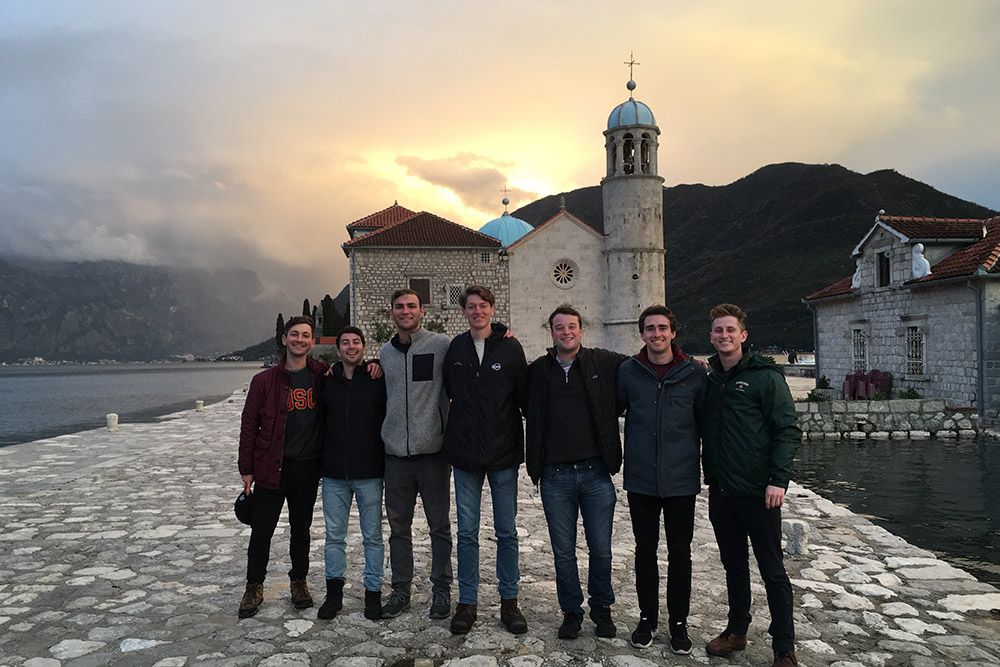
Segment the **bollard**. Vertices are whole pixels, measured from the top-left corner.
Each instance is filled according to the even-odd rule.
[[[782,521],[782,531],[786,538],[786,542],[785,551],[791,555],[800,555],[808,553],[808,541],[809,525],[805,522],[799,519],[786,519]]]
[[[196,408],[195,408],[197,412],[204,412],[204,401],[202,400],[196,400],[195,402]]]
[[[119,418],[118,414],[111,413],[106,416],[107,429],[111,432],[119,432]]]

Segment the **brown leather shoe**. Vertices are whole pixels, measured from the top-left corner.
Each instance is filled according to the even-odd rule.
[[[248,583],[244,594],[240,604],[238,615],[239,618],[248,618],[254,616],[257,612],[263,600],[263,587],[262,583]]]
[[[733,651],[744,650],[747,645],[747,640],[746,635],[738,635],[732,634],[727,630],[717,637],[711,640],[706,646],[706,650],[709,655],[723,657],[727,657],[731,655]]]
[[[501,599],[501,604],[500,613],[501,621],[507,630],[513,634],[524,634],[527,630],[527,623],[525,618],[518,606],[517,597],[508,599]]]
[[[776,651],[774,655],[774,659],[772,667],[797,667],[798,663],[794,651]]]
[[[313,606],[313,600],[309,592],[306,581],[303,579],[290,581],[291,595],[291,599],[293,606],[297,609],[305,609]]]

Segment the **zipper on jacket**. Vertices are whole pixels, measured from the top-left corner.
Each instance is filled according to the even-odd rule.
[[[350,408],[353,379],[347,383],[347,408],[345,416],[344,429],[344,443],[348,442],[347,437],[350,432],[350,415],[352,411]],[[350,448],[346,447],[344,449],[344,461],[345,479],[351,479],[349,467],[350,458],[348,452]],[[358,371],[357,367],[354,371]]]
[[[409,382],[409,364],[408,357],[409,347],[404,353],[404,388],[405,410],[406,436],[406,446],[407,456],[410,456],[409,415],[409,398],[408,394]],[[411,340],[411,348],[412,346],[412,338]]]

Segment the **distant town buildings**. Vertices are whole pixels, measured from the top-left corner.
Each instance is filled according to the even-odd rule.
[[[892,373],[892,392],[913,388],[925,397],[942,398],[955,405],[975,405],[984,426],[1000,425],[1000,217],[985,219],[957,219],[890,216],[880,212],[871,229],[851,252],[857,263],[855,274],[807,296],[804,301],[813,311],[818,376],[825,375],[838,389],[849,372],[878,370]]]

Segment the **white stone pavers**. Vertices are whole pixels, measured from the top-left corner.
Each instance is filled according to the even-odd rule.
[[[526,635],[509,635],[499,623],[489,494],[484,494],[479,621],[466,637],[452,637],[447,622],[427,618],[430,546],[420,511],[414,529],[417,580],[411,610],[392,621],[374,622],[363,619],[362,554],[356,511],[350,519],[344,611],[333,621],[318,621],[315,608],[296,611],[289,603],[286,521],[282,519],[274,539],[264,604],[255,618],[238,620],[235,613],[242,590],[248,530],[236,521],[231,506],[240,485],[235,463],[242,393],[232,400],[156,424],[124,424],[117,437],[100,430],[3,449],[0,522],[9,538],[0,542],[0,665],[23,666],[126,664],[180,667],[198,664],[297,664],[381,667],[412,658],[420,664],[494,665],[498,667],[680,665],[667,646],[665,627],[652,647],[640,653],[626,643],[638,615],[632,563],[633,541],[625,493],[615,509],[613,577],[618,638],[598,641],[588,619],[579,640],[559,641],[555,635],[561,616],[555,596],[551,550],[538,491],[523,474],[519,484],[518,528],[521,541],[521,604],[530,625]],[[809,522],[809,551],[784,559],[794,586],[800,662],[809,665],[952,664],[963,661],[990,664],[1000,642],[989,610],[1000,607],[1000,593],[808,490],[792,484],[783,511],[784,519]],[[690,660],[708,665],[703,645],[725,627],[726,588],[703,491],[698,497],[692,558],[694,575],[689,631],[696,647]],[[751,558],[754,606],[745,664],[770,664],[766,595]],[[309,581],[318,606],[323,598],[322,524],[319,503],[314,524]],[[50,476],[39,459],[58,454],[61,474]],[[586,577],[586,552],[581,531],[578,553],[582,575]],[[661,543],[660,574],[666,575],[667,552]]]

